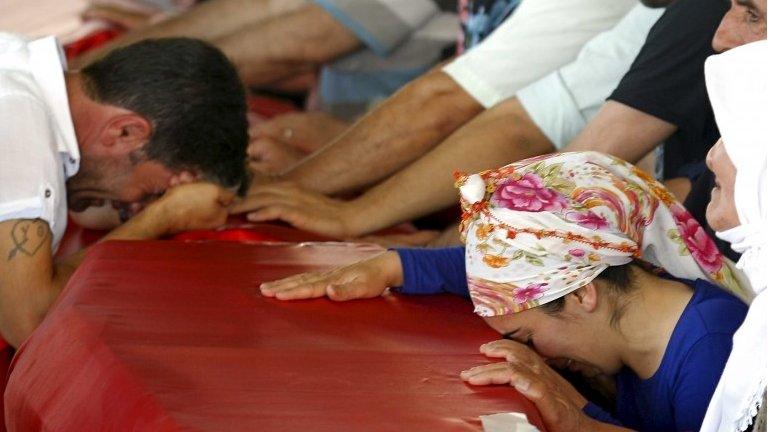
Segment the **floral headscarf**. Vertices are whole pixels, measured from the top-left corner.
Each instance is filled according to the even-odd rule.
[[[619,159],[598,152],[574,152],[535,157],[474,175],[457,174],[457,185],[460,189],[463,212],[461,230],[466,246],[466,264],[469,289],[477,315],[492,316],[514,313],[553,301],[589,283],[607,267],[626,264],[637,258],[664,269],[674,276],[692,279],[703,278],[733,289],[740,289],[714,243],[694,219],[661,184],[639,169]]]

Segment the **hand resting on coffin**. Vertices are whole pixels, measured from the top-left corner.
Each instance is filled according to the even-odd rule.
[[[588,403],[587,399],[578,392],[575,387],[553,369],[552,366],[563,368],[572,367],[584,368],[584,365],[575,365],[564,359],[545,359],[528,346],[520,341],[504,339],[484,344],[480,348],[480,352],[491,358],[502,358],[506,361],[481,365],[461,372],[461,379],[473,385],[510,385],[535,404],[549,432],[618,431],[628,431],[628,429],[596,421],[585,414],[583,409]]]
[[[260,289],[263,296],[274,297],[281,300],[290,300],[316,298],[325,296],[333,300],[340,301],[356,299],[377,297],[381,295],[390,287],[402,285],[403,273],[399,256],[395,251],[388,251],[366,260],[325,272],[313,272],[300,274],[280,280],[261,284]]]
[[[255,222],[264,222],[274,220],[280,220],[286,222],[299,229],[335,238],[343,239],[357,236],[355,209],[345,201],[327,197],[319,193],[304,189],[290,183],[276,183],[272,184],[252,185],[246,197],[234,203],[229,210],[234,214],[247,213],[247,220]]]

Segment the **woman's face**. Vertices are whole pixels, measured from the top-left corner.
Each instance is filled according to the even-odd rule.
[[[568,367],[571,371],[580,373],[585,376],[592,377],[602,374],[612,375],[618,372],[623,365],[619,357],[605,344],[601,344],[599,336],[595,332],[595,323],[589,323],[593,319],[569,313],[569,305],[567,300],[565,309],[555,315],[548,314],[535,307],[515,314],[484,318],[489,325],[505,337],[528,345],[552,365],[559,368]],[[602,322],[601,326],[608,326],[608,322]]]
[[[706,161],[709,168],[716,176],[716,185],[712,190],[710,203],[708,205],[706,213],[706,217],[709,224],[715,231],[724,231],[739,225],[738,215],[736,211],[734,196],[734,190],[736,174],[736,169],[727,153],[721,138],[712,148],[708,153]]]

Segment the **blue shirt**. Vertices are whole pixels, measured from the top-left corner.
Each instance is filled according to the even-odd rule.
[[[659,368],[652,377],[642,380],[626,367],[617,376],[617,401],[615,413],[610,413],[591,403],[583,409],[586,414],[602,422],[615,424],[641,431],[698,431],[731,349],[733,335],[746,316],[747,306],[737,298],[705,280],[683,281],[694,289],[694,294],[682,314],[673,332]],[[409,294],[434,294],[448,292],[468,297],[463,247],[442,249],[396,249],[402,261],[404,284],[400,291]]]
[[[446,293],[450,293],[469,298],[464,261],[464,247],[452,247],[450,248],[426,249],[394,249],[400,257],[403,270],[403,278],[404,284],[399,291],[406,294],[418,294],[422,295]]]

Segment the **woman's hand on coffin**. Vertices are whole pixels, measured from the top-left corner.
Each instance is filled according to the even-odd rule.
[[[479,385],[506,384],[512,386],[519,392],[535,404],[540,413],[548,431],[553,432],[576,432],[595,430],[595,421],[584,414],[582,410],[587,401],[582,397],[583,403],[575,403],[568,394],[576,391],[567,381],[540,360],[530,365],[518,360],[490,364],[472,368],[461,373],[461,378],[473,385]]]
[[[299,229],[335,238],[342,239],[352,237],[356,235],[349,223],[353,220],[351,205],[344,201],[330,198],[316,192],[305,190],[295,185],[288,183],[279,183],[253,186],[247,196],[231,205],[230,212],[234,214],[247,213],[247,219],[254,222],[261,222],[279,220],[286,222]]]
[[[235,194],[212,183],[199,182],[180,185],[168,189],[162,197],[148,206],[145,210],[163,228],[164,234],[172,234],[189,230],[217,228],[225,223],[228,216],[228,207],[233,201]]]
[[[396,252],[388,251],[367,260],[326,272],[311,272],[297,275],[273,282],[263,283],[260,287],[261,293],[265,296],[285,300],[306,299],[326,296],[333,300],[340,301],[356,299],[377,297],[381,295],[391,286],[398,286],[402,284],[402,269],[399,257]]]
[[[490,358],[502,358],[506,360],[509,368],[512,372],[517,365],[525,365],[540,374],[546,381],[559,389],[558,391],[576,405],[582,407],[588,402],[571,384],[551,367],[546,360],[527,345],[518,341],[507,339],[501,339],[484,344],[480,348],[480,352]],[[499,372],[504,370],[502,365],[506,363],[496,363],[471,369],[462,373],[462,377],[472,384],[481,385],[494,384],[493,379],[497,379]],[[486,367],[492,372],[487,375],[483,373]],[[468,373],[471,371],[479,372],[478,374]],[[511,384],[511,382],[503,382]]]

